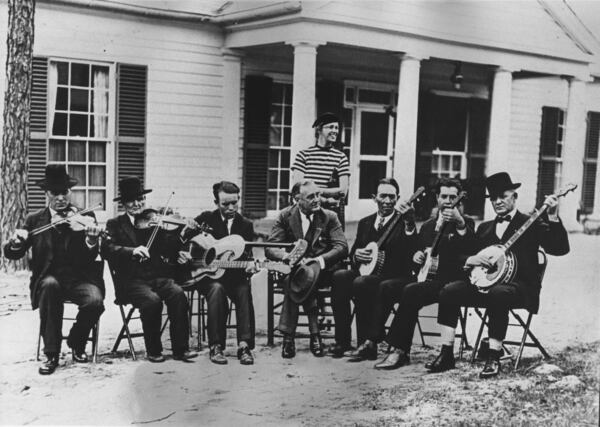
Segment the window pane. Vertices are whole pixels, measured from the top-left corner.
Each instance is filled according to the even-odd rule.
[[[83,111],[88,112],[88,101],[89,91],[80,89],[71,89],[71,93],[70,106],[71,111]]]
[[[279,204],[278,209],[281,209],[289,205],[289,193],[286,191],[284,191],[279,194]]]
[[[86,145],[85,141],[69,141],[69,162],[85,162],[86,158]]]
[[[86,208],[87,207],[85,202],[85,190],[72,190],[71,195],[71,203],[76,206],[82,209]]]
[[[283,129],[284,135],[283,145],[287,147],[291,146],[290,145],[291,137],[291,128],[289,127],[287,127]]]
[[[359,199],[368,199],[372,197],[372,195],[376,193],[378,181],[386,176],[386,162],[382,161],[360,161],[360,168],[359,191]]]
[[[65,113],[55,113],[54,121],[53,125],[52,134],[55,135],[67,135],[67,114]]]
[[[361,154],[376,155],[386,155],[388,150],[388,115],[384,113],[368,112],[363,112],[361,116],[361,146],[360,150]]]
[[[103,205],[101,206],[106,206],[105,201],[105,191],[103,190],[90,190],[89,193],[89,199],[90,207],[98,205],[99,203]]]
[[[461,168],[461,157],[455,156],[453,156],[452,161],[452,168],[454,172],[460,172]]]
[[[450,156],[442,156],[442,168],[440,168],[444,171],[448,171],[450,168]]]
[[[267,199],[267,210],[277,210],[277,193],[275,192],[268,192]]]
[[[88,180],[90,186],[105,186],[106,182],[106,177],[105,166],[89,166],[89,182]]]
[[[271,112],[271,124],[281,124],[281,110],[279,106],[274,106],[272,111]]]
[[[49,140],[49,147],[48,160],[52,162],[59,161],[66,161],[66,151],[65,146],[66,142],[63,140]]]
[[[57,87],[56,102],[56,110],[61,110],[66,111],[68,107],[68,89],[66,88],[59,87],[58,89]]]
[[[270,170],[268,174],[268,188],[271,189],[276,189],[278,188],[277,183],[278,185],[277,177],[278,179],[278,172],[276,171],[272,171]]]
[[[285,87],[285,93],[284,100],[285,104],[291,105],[293,100],[293,86],[290,84],[286,84]]]
[[[268,167],[271,168],[277,168],[279,164],[279,161],[278,150],[270,150],[269,153],[269,163]]]
[[[281,168],[289,168],[290,166],[290,151],[288,150],[281,150]]]
[[[69,133],[70,136],[88,136],[87,131],[88,133],[88,116],[80,114],[70,114]]]
[[[289,180],[289,174],[290,174],[289,170],[282,170],[281,173],[280,178],[280,182],[281,180],[279,187],[281,189],[286,189],[290,187]]]
[[[95,142],[89,141],[89,162],[106,162],[106,149],[105,151],[106,144],[103,142]]]
[[[68,79],[68,72],[69,68],[68,63],[64,62],[57,62],[58,82],[58,84],[65,85],[67,85],[69,80]]]
[[[292,109],[292,107],[290,106],[288,107],[284,107],[284,124],[287,125],[291,125]]]
[[[109,71],[109,67],[104,66],[92,65],[92,76],[94,76],[98,73],[101,73],[107,76],[108,76]],[[107,78],[102,79],[94,80],[94,86],[97,88],[101,88],[108,89],[109,87],[109,82]]]
[[[281,127],[272,125],[270,128],[269,133],[269,145],[272,146],[280,146],[281,144]]]
[[[77,186],[86,186],[87,184],[86,179],[86,175],[85,171],[86,167],[83,165],[68,165],[68,174],[70,175],[78,181]]]
[[[89,65],[83,64],[71,63],[71,85],[78,86],[84,86],[89,87]]]

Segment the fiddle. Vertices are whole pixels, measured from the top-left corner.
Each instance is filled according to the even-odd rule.
[[[34,236],[64,223],[68,223],[74,231],[82,231],[87,226],[95,225],[95,219],[89,216],[85,216],[84,214],[98,209],[102,207],[101,202],[93,207],[79,211],[75,211],[72,207],[64,218],[56,219],[45,225],[35,229],[29,232],[29,236]],[[93,225],[89,222],[93,222]]]
[[[158,211],[152,208],[146,208],[135,217],[135,227],[138,229],[146,229],[157,226],[160,222],[161,229],[170,230],[177,228],[172,226],[189,226],[190,224],[188,219],[180,217],[174,214],[164,215],[161,216]]]

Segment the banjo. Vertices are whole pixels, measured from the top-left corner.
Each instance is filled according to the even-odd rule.
[[[435,278],[437,274],[439,263],[439,255],[438,251],[441,238],[448,223],[443,221],[439,230],[435,236],[431,247],[427,248],[425,252],[426,259],[418,274],[418,281],[423,282],[427,280],[431,280]],[[447,209],[453,209],[466,197],[467,193],[463,190]]]
[[[372,258],[369,263],[361,264],[358,269],[361,275],[375,275],[379,276],[381,274],[385,260],[385,252],[379,249],[385,242],[402,216],[398,213],[391,221],[386,231],[377,242],[371,242],[366,245],[365,249],[370,250]],[[411,196],[407,203],[410,204],[414,202],[426,189],[421,185]]]
[[[488,293],[490,288],[497,284],[510,282],[514,279],[518,267],[516,258],[510,249],[515,243],[527,230],[548,208],[548,204],[544,203],[540,208],[536,210],[530,217],[511,237],[506,243],[493,245],[487,247],[481,250],[477,255],[482,256],[490,260],[492,267],[476,266],[471,269],[470,276],[470,281],[481,293]],[[576,189],[578,185],[572,184],[568,184],[554,195],[561,197]]]

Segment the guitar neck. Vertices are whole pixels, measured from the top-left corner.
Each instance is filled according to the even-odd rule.
[[[441,238],[448,223],[445,221],[443,221],[438,232],[437,233],[434,238],[431,249],[431,255],[433,256],[437,256],[438,250],[439,245],[441,241]]]
[[[527,230],[540,216],[544,213],[548,206],[545,204],[534,212],[529,218],[510,238],[504,245],[505,249],[506,250],[510,249],[514,244]]]

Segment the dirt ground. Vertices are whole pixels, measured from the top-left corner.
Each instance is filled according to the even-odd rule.
[[[598,425],[598,342],[600,338],[600,257],[600,237],[573,233],[571,237],[572,253],[566,257],[551,258],[542,293],[540,314],[534,318],[533,330],[555,358],[551,361],[563,369],[563,374],[546,377],[533,376],[531,370],[542,363],[538,353],[528,348],[523,370],[516,374],[503,373],[497,380],[481,381],[476,377],[481,366],[470,366],[466,358],[458,364],[459,369],[441,374],[426,374],[422,364],[436,353],[434,339],[428,341],[434,349],[415,344],[411,365],[392,372],[380,372],[372,369],[373,362],[355,364],[329,358],[315,359],[307,349],[307,340],[297,340],[299,351],[295,360],[281,359],[279,346],[267,347],[265,334],[259,335],[254,366],[242,366],[236,361],[233,335],[227,350],[229,365],[219,366],[210,363],[206,349],[191,364],[170,360],[162,364],[151,364],[143,359],[143,342],[139,339],[134,341],[139,359],[133,362],[123,351],[113,356],[110,351],[120,325],[120,318],[109,289],[100,326],[100,359],[98,364],[74,365],[66,354],[55,374],[47,377],[38,375],[35,357],[38,315],[30,309],[27,286],[28,273],[0,276],[0,332],[2,339],[0,354],[0,424],[23,425],[119,425],[142,424],[199,425],[445,425],[460,424],[501,425],[509,423],[543,425]],[[550,390],[550,384],[569,373],[577,374],[583,382],[576,391]],[[265,304],[259,283],[254,283],[258,329],[266,329]],[[471,315],[467,334],[474,340],[478,323]],[[560,408],[559,398],[571,407]],[[168,354],[167,334],[163,334]]]

